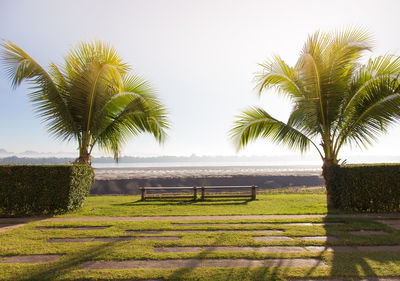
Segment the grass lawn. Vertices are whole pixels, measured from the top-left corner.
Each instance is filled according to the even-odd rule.
[[[93,216],[166,216],[189,215],[251,215],[274,214],[327,214],[326,199],[326,195],[323,188],[309,190],[307,189],[297,189],[275,190],[257,194],[257,199],[253,201],[240,199],[238,200],[234,199],[218,200],[208,199],[204,201],[172,200],[165,200],[156,201],[152,200],[140,201],[140,196],[92,196],[88,197],[82,209],[76,212],[62,216],[70,217]]]
[[[171,215],[170,220],[160,221],[72,221],[58,222],[38,220],[16,229],[0,233],[0,280],[249,280],[287,280],[299,278],[306,279],[331,279],[350,280],[354,278],[384,276],[400,276],[400,250],[385,250],[374,248],[363,250],[330,251],[325,248],[318,251],[308,250],[309,246],[337,247],[342,246],[387,246],[391,247],[400,246],[400,231],[372,218],[339,217],[280,219],[226,220],[218,219],[211,221],[180,221],[172,215],[265,214],[297,214],[326,213],[323,191],[318,190],[311,192],[283,192],[260,195],[258,200],[253,202],[235,201],[209,201],[197,203],[177,202],[171,204],[159,201],[137,202],[138,197],[130,196],[118,196],[90,197],[84,209],[69,216],[82,216]],[[214,262],[228,259],[266,261],[288,259],[320,260],[324,266],[299,267],[263,266],[244,266],[221,267],[205,266],[197,268],[153,268],[139,267],[112,269],[106,266],[102,269],[92,269],[82,268],[83,264],[110,261],[170,262],[179,259],[209,261]],[[9,257],[20,255],[46,255],[63,255],[51,262],[33,264],[15,263],[1,263]],[[161,252],[156,250],[161,247],[200,247],[201,251]],[[158,236],[180,236],[178,240],[166,241],[140,240],[145,238]],[[257,241],[254,236],[277,237],[282,236],[290,238],[286,241]],[[269,251],[273,247],[297,247],[302,251],[282,252]],[[326,236],[337,238],[327,241],[305,240],[301,237]],[[379,231],[384,233],[362,235],[357,235],[351,232],[360,231]],[[124,241],[103,241],[110,238],[129,238],[134,240]],[[244,247],[237,250],[223,251],[222,247]],[[241,251],[246,248],[260,249],[266,247],[265,251]],[[275,231],[270,233],[257,235],[258,231]],[[213,250],[203,250],[207,247],[220,247]],[[70,239],[75,242],[60,241],[56,239]],[[83,238],[87,240],[73,240],[75,238]],[[157,234],[150,231],[163,231]],[[214,230],[226,230],[221,233]],[[95,226],[104,228],[88,228]],[[296,211],[296,204],[300,205]]]

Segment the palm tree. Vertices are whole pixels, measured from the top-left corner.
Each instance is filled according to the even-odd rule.
[[[80,43],[75,49],[71,49],[66,56],[64,65],[58,66],[52,62],[49,66],[49,71],[44,70],[39,64],[20,48],[11,42],[3,41],[1,59],[14,88],[18,86],[25,80],[29,81],[32,85],[29,95],[37,114],[44,120],[51,135],[64,141],[77,140],[79,147],[79,156],[74,163],[91,164],[91,152],[96,145],[105,152],[112,152],[117,162],[121,148],[130,138],[144,132],[149,132],[161,143],[166,137],[165,131],[169,126],[165,107],[160,102],[148,81],[135,74],[129,74],[131,67],[122,60],[112,46],[98,41],[90,43]]]
[[[340,161],[339,152],[344,145],[354,145],[365,147],[371,144],[379,134],[386,132],[389,124],[399,118],[400,95],[399,88],[400,58],[390,55],[386,55],[371,59],[365,64],[360,64],[363,53],[371,49],[371,37],[365,30],[358,28],[351,28],[343,30],[326,33],[317,32],[309,37],[305,44],[296,65],[291,67],[278,56],[274,56],[265,63],[261,64],[263,71],[257,74],[256,79],[259,96],[264,90],[273,89],[289,97],[293,105],[292,110],[287,122],[282,122],[274,118],[263,109],[255,107],[245,110],[235,121],[234,126],[230,133],[238,148],[243,148],[250,141],[260,137],[268,139],[277,144],[285,145],[291,149],[297,149],[304,153],[311,146],[317,150],[323,162],[322,173],[326,183],[329,176],[329,168]],[[331,205],[329,188],[326,184],[328,205]]]

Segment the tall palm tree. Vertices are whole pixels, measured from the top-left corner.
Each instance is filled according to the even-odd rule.
[[[261,65],[263,71],[256,75],[258,92],[260,96],[265,90],[272,89],[289,97],[293,105],[292,110],[287,122],[282,122],[274,118],[263,109],[255,107],[245,110],[235,121],[234,126],[230,133],[239,149],[247,145],[249,141],[260,137],[268,139],[275,143],[285,145],[291,149],[297,149],[304,153],[311,146],[317,150],[323,162],[322,173],[326,183],[329,176],[329,168],[339,162],[339,151],[345,145],[354,145],[365,147],[371,144],[379,134],[386,132],[389,124],[399,118],[400,97],[399,88],[400,58],[390,55],[386,55],[371,59],[365,64],[360,64],[363,53],[371,49],[371,37],[365,30],[358,28],[349,28],[344,30],[325,33],[317,32],[309,37],[305,44],[298,60],[294,66],[290,66],[278,56],[274,56],[269,60]],[[330,202],[329,186],[326,185],[328,205]]]
[[[71,49],[66,56],[64,64],[59,66],[53,63],[49,65],[48,72],[19,47],[5,40],[1,46],[2,50],[1,59],[14,88],[18,86],[25,80],[29,81],[32,85],[29,95],[37,114],[44,120],[50,133],[57,138],[65,141],[76,140],[79,146],[79,156],[74,162],[91,164],[91,152],[96,145],[106,152],[113,152],[116,162],[120,153],[120,149],[130,138],[144,132],[152,133],[158,142],[162,142],[166,136],[165,132],[169,123],[165,107],[161,104],[149,82],[137,75],[128,73],[132,68],[122,60],[112,46],[99,41],[88,43],[81,42],[75,49]]]

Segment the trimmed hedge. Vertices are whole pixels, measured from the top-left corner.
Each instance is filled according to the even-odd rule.
[[[330,190],[331,199],[335,208],[360,212],[396,212],[400,210],[400,164],[365,164],[363,165],[334,165],[330,170],[328,186]]]
[[[17,215],[57,214],[75,210],[81,207],[86,197],[89,193],[93,180],[93,170],[91,166],[87,165],[0,165],[0,214]]]

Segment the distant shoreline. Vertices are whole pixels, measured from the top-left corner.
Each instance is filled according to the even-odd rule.
[[[95,181],[91,190],[91,194],[139,194],[139,187],[146,186],[191,186],[214,185],[256,185],[261,189],[276,188],[294,186],[318,186],[323,185],[323,180],[320,175],[321,173],[320,169],[315,166],[203,166],[199,167],[151,167],[129,168],[95,168]]]
[[[132,179],[168,177],[191,177],[232,176],[305,176],[319,176],[321,173],[321,167],[314,165],[281,165],[259,166],[254,165],[250,166],[243,166],[175,166],[167,167],[163,166],[151,167],[144,167],[98,168],[94,168],[95,178],[99,180]]]

